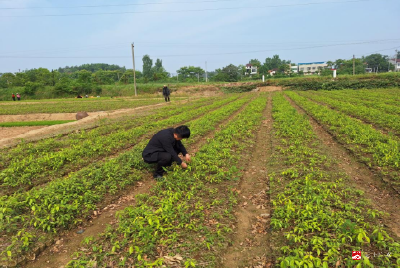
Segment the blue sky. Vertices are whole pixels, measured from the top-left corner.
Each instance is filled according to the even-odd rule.
[[[207,61],[207,70],[212,71],[230,64],[245,64],[251,59],[258,59],[262,62],[277,53],[281,59],[290,60],[295,63],[334,60],[340,58],[350,59],[354,53],[358,57],[376,52],[386,55],[394,55],[395,48],[400,49],[400,0],[390,0],[349,1],[343,0],[284,0],[280,1],[256,0],[136,0],[99,1],[87,0],[76,1],[47,0],[0,0],[0,72],[15,72],[26,69],[44,67],[49,69],[86,63],[110,63],[132,68],[130,43],[135,42],[136,69],[142,70],[142,56],[148,53],[155,63],[156,58],[161,58],[167,71],[173,73],[182,66],[198,66],[204,68]]]

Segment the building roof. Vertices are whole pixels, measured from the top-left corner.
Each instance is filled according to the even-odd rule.
[[[311,62],[309,63],[298,63],[298,65],[305,65],[320,64],[325,64],[325,62]]]

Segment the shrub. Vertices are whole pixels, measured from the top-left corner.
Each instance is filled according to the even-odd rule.
[[[35,82],[27,82],[25,85],[24,90],[23,88],[23,93],[27,95],[31,95],[30,96],[34,95],[39,88],[39,87],[43,86],[39,83]]]

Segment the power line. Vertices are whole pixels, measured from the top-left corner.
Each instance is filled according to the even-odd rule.
[[[256,51],[236,52],[217,53],[197,54],[186,54],[164,55],[152,55],[152,57],[178,57],[201,56],[207,56],[230,55],[234,55],[247,54],[264,52],[281,51],[296,50],[309,49],[318,48],[331,47],[347,45],[354,45],[374,43],[378,41],[367,41],[365,42],[359,42],[347,43],[327,45],[319,45],[315,46],[303,47],[283,49],[278,49],[260,50]],[[0,58],[22,58],[31,59],[29,58],[36,59],[69,59],[67,58],[74,59],[87,59],[110,58],[127,58],[131,56],[0,56]]]
[[[252,47],[263,46],[278,45],[282,48],[283,45],[289,46],[307,44],[314,44],[311,42],[302,42],[296,41],[257,43],[231,43],[233,42],[225,43],[170,43],[160,42],[135,42],[138,44],[146,44],[146,47],[151,47],[152,44],[159,45],[163,47],[167,45],[172,45],[176,48],[178,44],[180,48],[181,47],[187,47],[192,48],[200,46],[210,48],[209,46],[216,46],[216,48],[226,48],[227,46],[232,47],[239,47],[244,46],[248,47],[250,44]],[[16,51],[12,52],[2,53],[0,55],[10,54],[33,53],[41,53],[43,52],[48,54],[52,53],[67,52],[77,51],[99,49],[97,50],[108,49],[113,49],[119,47],[125,47],[129,43],[121,42],[120,43],[99,45],[94,45],[77,47],[61,48],[53,49],[49,48],[37,50]],[[394,42],[399,43],[400,39],[376,39],[374,40],[355,40],[346,42],[344,43],[367,42],[379,43]],[[343,41],[327,41],[317,45],[333,45],[331,43],[343,43]]]
[[[64,9],[85,8],[91,8],[112,7],[116,7],[137,6],[158,5],[180,4],[187,4],[208,3],[230,2],[238,1],[240,0],[205,0],[203,1],[189,1],[191,2],[186,1],[166,2],[161,3],[159,2],[141,3],[127,4],[123,4],[101,5],[84,5],[80,6],[60,7],[6,7],[4,8],[0,7],[0,10],[19,10],[40,9]]]
[[[272,5],[265,6],[251,7],[246,6],[242,7],[235,7],[215,8],[199,9],[177,10],[168,10],[146,11],[136,11],[114,12],[90,13],[65,14],[57,14],[39,15],[9,16],[0,16],[4,18],[17,17],[58,17],[81,16],[106,15],[136,14],[157,13],[172,13],[195,12],[215,11],[226,10],[251,9],[274,8],[284,7],[305,6],[312,5],[333,4],[352,3],[365,2],[376,1],[374,0],[351,0],[349,1],[339,1],[317,2],[306,3],[294,4]]]

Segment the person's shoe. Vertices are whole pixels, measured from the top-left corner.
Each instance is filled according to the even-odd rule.
[[[154,175],[153,177],[156,181],[160,181],[164,179],[164,177],[160,175]]]

